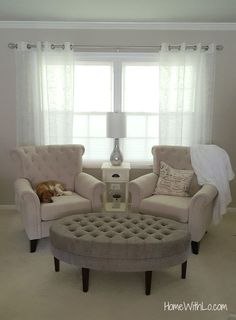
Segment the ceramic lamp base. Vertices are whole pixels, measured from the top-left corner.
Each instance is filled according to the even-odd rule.
[[[123,156],[120,150],[119,145],[119,140],[120,139],[116,138],[114,140],[114,147],[110,157],[110,161],[113,166],[120,166],[122,164],[123,160]]]

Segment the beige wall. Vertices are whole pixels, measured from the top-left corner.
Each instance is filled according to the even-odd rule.
[[[191,44],[200,42],[206,44],[213,42],[224,45],[224,52],[217,52],[216,86],[215,87],[215,105],[213,131],[213,143],[218,145],[223,148],[229,153],[234,171],[236,172],[235,124],[236,118],[236,31],[159,31],[117,30],[60,30],[0,29],[0,135],[0,204],[13,204],[14,200],[13,188],[14,174],[14,170],[13,165],[9,157],[9,150],[15,146],[16,140],[15,96],[15,77],[14,50],[8,49],[8,43],[22,40],[27,41],[46,40],[58,42],[65,41],[71,41],[72,43],[88,45],[155,45],[164,42],[176,44],[183,42]],[[231,205],[236,207],[236,180],[231,183],[233,197],[233,201]],[[134,177],[142,173],[139,169],[136,173],[133,169],[132,176]],[[97,176],[101,174],[96,171]]]

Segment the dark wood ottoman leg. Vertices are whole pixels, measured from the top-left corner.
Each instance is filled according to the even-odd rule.
[[[146,271],[145,274],[145,293],[146,295],[150,295],[151,289],[152,273],[152,271]]]
[[[181,278],[184,279],[186,278],[187,262],[186,260],[183,264],[182,262],[181,269]]]
[[[37,247],[38,241],[38,239],[32,239],[34,240],[30,240],[30,253],[31,253],[35,252]]]
[[[201,242],[191,241],[192,253],[194,254],[198,254],[199,253],[200,243]]]
[[[83,292],[87,292],[88,291],[89,281],[89,271],[91,271],[87,268],[82,268],[82,276],[83,288]]]
[[[60,270],[60,260],[58,260],[55,256],[54,258],[54,266],[55,272],[59,272]]]

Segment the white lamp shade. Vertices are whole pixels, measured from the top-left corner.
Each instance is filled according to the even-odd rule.
[[[126,118],[125,113],[119,112],[108,112],[107,115],[107,137],[112,138],[119,138],[126,137]]]

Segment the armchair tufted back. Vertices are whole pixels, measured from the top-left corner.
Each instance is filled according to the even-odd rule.
[[[39,183],[48,180],[57,180],[65,183],[67,189],[74,191],[75,181],[75,174],[82,172],[82,156],[84,152],[84,146],[80,145],[51,145],[49,146],[34,146],[18,147],[12,151],[12,156],[16,163],[17,169],[17,174],[18,178],[25,178],[29,180],[34,188]]]
[[[191,165],[190,147],[178,146],[168,146],[162,145],[164,146],[153,146],[152,148],[153,160],[153,172],[159,175],[160,169],[160,162],[163,161],[172,167],[177,169],[188,170],[193,170],[192,163]],[[198,184],[196,175],[194,174],[190,189],[190,195],[192,195],[196,193],[200,188]]]

